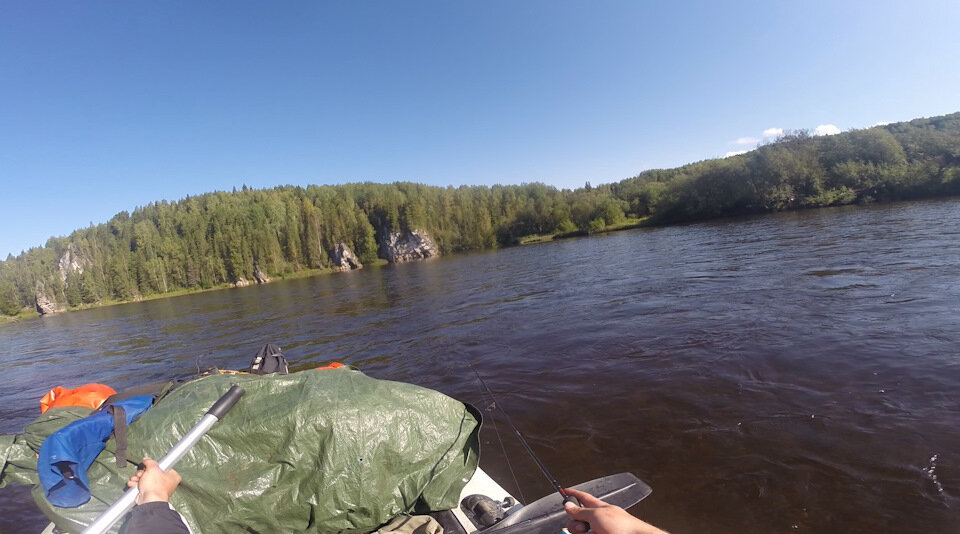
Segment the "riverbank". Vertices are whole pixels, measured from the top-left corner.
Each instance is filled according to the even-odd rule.
[[[517,239],[514,244],[502,248],[540,244],[568,238],[606,234],[640,228],[676,226],[712,220],[718,220],[731,217],[736,218],[744,215],[688,221],[664,221],[651,216],[637,218],[629,217],[619,223],[589,230],[528,235]],[[59,313],[82,310],[135,302],[139,302],[235,288],[235,284],[223,283],[211,287],[203,288],[179,289],[164,293],[151,294],[131,300],[108,299],[98,303],[69,307]],[[307,278],[341,272],[330,267],[320,269],[306,269],[273,275],[273,281]],[[31,308],[23,308],[17,316],[0,315],[0,325],[32,319],[43,316]],[[815,211],[831,208],[840,208],[861,205],[888,204],[888,202],[859,203],[785,210],[782,212]],[[365,267],[375,267],[387,265],[387,260],[378,259],[373,262],[367,263]],[[756,214],[745,215],[751,217],[770,215],[770,213]],[[932,199],[917,199],[905,202],[914,202]]]
[[[565,232],[542,234],[533,234],[523,237],[518,240],[518,245],[529,245],[550,242],[555,240],[576,237],[581,237],[639,228],[649,225],[650,216],[639,218],[627,218],[624,222],[606,226],[601,229],[597,229],[592,231],[578,230],[570,232]]]
[[[108,299],[97,303],[68,307],[56,314],[65,313],[132,303],[149,301],[223,290],[238,288],[233,284],[224,283],[205,288],[185,288],[174,290],[164,293],[151,294],[130,300]],[[282,280],[290,280],[339,273],[340,271],[330,268],[308,269],[275,275],[269,283]],[[23,308],[17,316],[0,315],[0,325],[14,323],[26,320],[44,317],[34,309]],[[368,264],[364,267],[378,267],[388,265],[386,260],[379,259],[376,261]]]
[[[4,315],[0,315],[0,325],[5,324],[13,323],[29,319],[40,317],[40,314],[34,310],[27,308],[22,308],[18,314],[14,316]]]

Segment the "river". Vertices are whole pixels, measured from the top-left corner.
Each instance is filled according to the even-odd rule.
[[[476,366],[541,458],[562,483],[569,485],[615,472],[631,471],[652,485],[654,494],[631,511],[675,534],[713,532],[762,533],[785,532],[960,532],[960,201],[949,200],[815,210],[623,232],[352,272],[96,309],[0,326],[0,354],[5,376],[0,385],[0,433],[18,432],[38,414],[38,400],[50,387],[97,381],[119,388],[213,366],[243,369],[262,343],[279,343],[296,371],[338,360],[356,366],[372,376],[421,384],[485,408],[484,396],[466,361]],[[494,411],[503,440],[502,449],[491,423],[484,428],[481,465],[507,488],[531,500],[551,490]],[[0,532],[39,530],[43,522],[24,489],[0,489]]]

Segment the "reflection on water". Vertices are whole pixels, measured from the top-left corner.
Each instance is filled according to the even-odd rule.
[[[374,376],[417,383],[483,406],[484,395],[465,362],[473,361],[554,475],[566,485],[618,471],[632,471],[649,482],[656,492],[633,511],[675,532],[953,532],[960,529],[960,356],[960,202],[946,201],[812,211],[614,234],[432,261],[86,311],[0,327],[0,353],[7,376],[0,384],[0,400],[6,411],[0,430],[15,433],[37,415],[37,401],[51,386],[101,381],[119,388],[211,366],[243,368],[263,342],[282,344],[295,370],[338,360],[355,365]],[[483,432],[483,466],[508,487],[531,497],[551,491],[517,443],[505,436],[506,457],[489,424]],[[27,492],[0,491],[0,531],[15,531],[43,520],[24,508]],[[511,478],[507,456],[518,476]]]

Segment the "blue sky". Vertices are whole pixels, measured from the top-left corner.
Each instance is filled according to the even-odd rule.
[[[542,182],[566,188],[617,181],[650,168],[672,167],[753,147],[766,131],[833,125],[841,130],[960,111],[960,40],[956,33],[960,1],[934,2],[642,2],[638,1],[330,2],[3,2],[0,7],[0,228],[0,259],[145,203],[235,187],[406,180],[438,185]]]

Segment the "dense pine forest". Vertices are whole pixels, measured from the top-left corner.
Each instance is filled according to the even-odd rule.
[[[173,202],[161,201],[118,214],[105,223],[79,230],[0,262],[0,315],[13,316],[31,313],[40,297],[64,308],[76,308],[325,270],[334,270],[334,251],[348,249],[364,264],[383,262],[385,241],[391,233],[407,234],[418,229],[431,236],[441,254],[516,245],[523,237],[580,235],[643,224],[656,225],[734,215],[960,194],[960,112],[951,115],[875,127],[829,136],[812,136],[803,131],[792,132],[743,155],[700,162],[669,170],[651,170],[616,183],[565,191],[539,183],[512,186],[433,187],[412,183],[362,183],[333,186],[285,186],[267,190],[247,189],[203,194]]]

